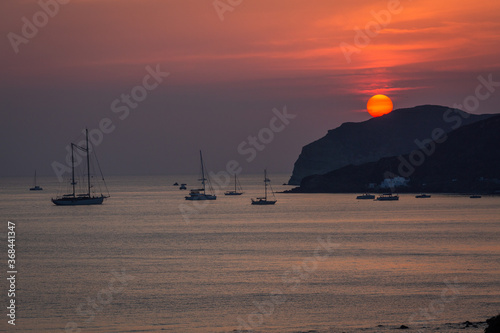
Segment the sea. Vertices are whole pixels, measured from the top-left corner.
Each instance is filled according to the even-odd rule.
[[[417,199],[414,194],[401,194],[399,201],[356,200],[356,194],[296,194],[276,193],[277,204],[272,206],[251,206],[251,198],[264,195],[263,175],[240,175],[244,195],[224,196],[223,192],[232,188],[232,183],[218,188],[216,201],[193,202],[183,199],[189,193],[173,183],[186,183],[188,188],[199,188],[197,175],[116,176],[106,178],[111,197],[98,206],[54,206],[49,199],[57,194],[60,185],[55,177],[38,177],[38,183],[45,190],[36,192],[27,190],[32,186],[32,178],[0,178],[0,202],[1,310],[0,331],[45,332],[396,332],[407,327],[403,332],[484,332],[485,320],[500,313],[500,196],[490,196],[474,199],[462,195],[434,194],[429,199]],[[8,221],[15,226],[15,274],[8,272]],[[290,175],[270,173],[273,190],[279,193],[292,187],[283,185]],[[15,325],[9,324],[9,305],[15,299]],[[15,275],[14,296],[9,296],[12,287],[10,275]]]

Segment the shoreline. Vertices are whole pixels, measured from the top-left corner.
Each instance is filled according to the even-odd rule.
[[[495,333],[500,332],[500,314],[481,321],[471,321],[467,320],[462,322],[452,323],[448,322],[444,323],[436,323],[429,325],[412,325],[407,323],[405,324],[386,324],[384,325],[380,324],[374,327],[347,328],[335,327],[330,327],[322,329],[295,330],[288,333],[357,333],[361,332],[366,333],[404,332],[416,332],[420,333],[429,332],[454,333],[458,332],[477,333]],[[254,333],[260,332],[258,329]]]
[[[416,195],[424,193],[434,195],[464,196],[477,195],[496,197],[494,196],[500,196],[500,193],[482,192],[447,192],[431,191],[427,192],[417,191],[395,191],[391,192],[390,190],[384,191],[377,190],[377,191],[322,191],[315,191],[317,192],[309,191],[305,191],[299,190],[299,187],[288,190],[274,192],[276,193],[293,194],[347,194],[358,195],[363,193],[380,194],[388,193],[401,194],[412,194]]]
[[[417,326],[408,324],[401,324],[397,325],[391,324],[379,325],[372,327],[346,328],[332,326],[323,328],[311,329],[313,328],[305,329],[291,330],[282,331],[280,332],[293,333],[375,333],[397,332],[420,333],[430,332],[451,333],[461,332],[470,333],[483,333],[488,327],[487,321],[469,321],[467,320],[463,322],[435,324],[431,325],[421,325]],[[268,331],[264,328],[261,329],[257,328],[251,331],[243,330],[234,330],[230,332],[247,333],[263,333]],[[493,331],[487,333],[494,333],[499,331]]]

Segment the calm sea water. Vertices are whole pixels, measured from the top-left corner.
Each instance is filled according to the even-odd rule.
[[[4,258],[0,331],[15,330],[25,332],[131,332],[228,332],[245,328],[260,332],[389,332],[401,325],[410,326],[412,332],[435,330],[456,332],[464,321],[482,321],[500,312],[500,197],[484,197],[479,199],[450,195],[434,195],[429,199],[416,199],[411,195],[402,194],[399,202],[356,201],[355,195],[335,194],[275,194],[279,202],[274,206],[250,206],[250,198],[262,195],[262,175],[241,177],[245,195],[233,197],[219,196],[217,200],[195,206],[183,198],[188,191],[180,191],[173,183],[188,183],[188,189],[196,185],[196,176],[133,177],[109,177],[108,184],[112,197],[100,206],[74,207],[55,207],[49,198],[56,194],[58,185],[53,178],[38,178],[45,191],[30,193],[31,178],[4,178],[0,180],[1,247]],[[17,315],[15,328],[7,324],[6,243],[7,219],[16,223],[17,279]],[[283,190],[287,175],[271,175],[275,190]],[[481,332],[481,326],[460,331]]]

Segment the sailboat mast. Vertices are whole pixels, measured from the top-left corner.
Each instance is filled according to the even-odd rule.
[[[267,200],[267,171],[265,168],[265,180],[264,178],[265,186],[265,200]]]
[[[200,149],[200,158],[201,164],[202,178],[203,192],[205,195],[205,180],[204,169],[204,165],[202,155],[202,153]]]
[[[72,189],[72,194],[74,198],[75,196],[75,181],[74,164],[74,145],[75,144],[71,143],[71,152],[72,170],[72,183],[71,181]]]
[[[237,181],[236,176],[236,172],[234,176],[235,180],[235,191],[234,189],[235,193],[237,191],[237,187],[236,182]]]
[[[90,198],[90,189],[91,185],[90,184],[90,168],[89,155],[89,151],[88,134],[88,129],[86,129],[86,143],[87,161],[87,166],[88,190],[88,195]]]
[[[34,181],[34,185],[36,188],[36,171],[35,169]]]

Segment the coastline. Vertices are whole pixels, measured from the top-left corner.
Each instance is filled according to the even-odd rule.
[[[454,333],[458,332],[475,333],[495,333],[499,332],[500,315],[498,315],[482,321],[467,321],[453,323],[449,322],[443,323],[435,323],[431,325],[411,325],[407,323],[405,324],[380,324],[374,327],[351,328],[331,327],[323,329],[311,329],[290,331],[290,333],[361,333],[359,332],[368,333],[403,332],[415,332],[422,333],[429,332]],[[257,333],[262,331],[255,330],[251,333]]]

